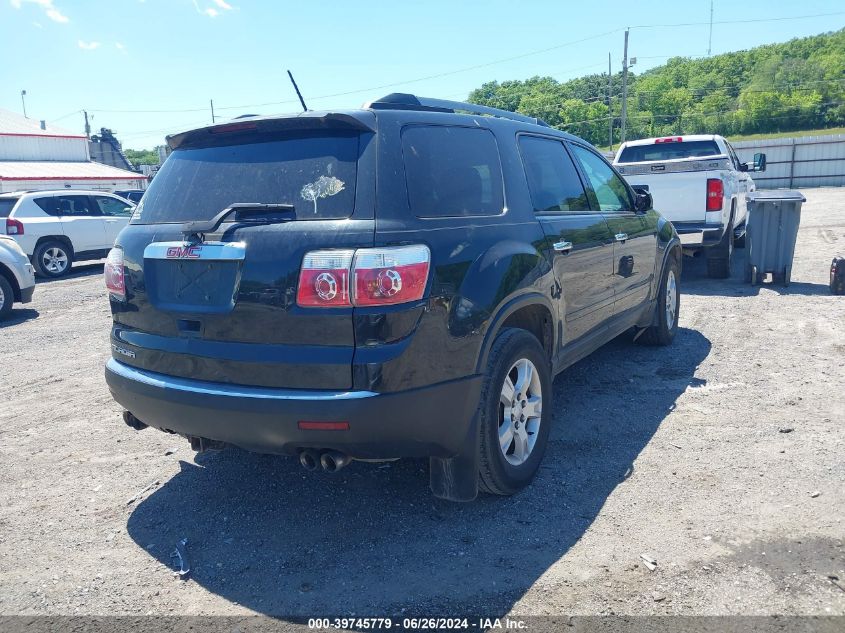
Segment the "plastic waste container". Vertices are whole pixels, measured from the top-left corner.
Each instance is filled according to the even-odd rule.
[[[751,192],[747,195],[746,254],[745,280],[753,285],[759,282],[762,275],[771,273],[773,281],[789,285],[802,204],[806,199],[801,192],[792,190],[767,190]]]

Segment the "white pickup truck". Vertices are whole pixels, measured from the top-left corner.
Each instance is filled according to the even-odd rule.
[[[727,140],[719,135],[690,135],[643,139],[623,143],[612,163],[633,187],[646,189],[652,196],[654,208],[671,221],[679,234],[685,253],[690,254],[703,249],[707,262],[708,277],[727,278],[731,272],[731,257],[735,240],[744,240],[746,215],[746,194],[755,191],[755,185],[748,172],[765,170],[766,162],[765,154],[755,154],[753,164],[741,163]]]

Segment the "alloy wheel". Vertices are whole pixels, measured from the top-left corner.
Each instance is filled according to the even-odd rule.
[[[665,308],[667,328],[671,330],[674,326],[676,317],[677,303],[677,285],[674,271],[670,269],[667,277],[665,297]]]
[[[45,250],[41,259],[44,269],[54,274],[61,274],[68,268],[68,257],[66,252],[60,248],[56,247],[52,247]]]
[[[505,377],[500,394],[498,438],[500,449],[507,462],[515,466],[523,464],[530,456],[534,448],[541,422],[542,404],[542,388],[539,373],[534,365],[530,360],[523,358],[513,364]]]

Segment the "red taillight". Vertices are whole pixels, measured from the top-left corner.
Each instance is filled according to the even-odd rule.
[[[655,144],[663,143],[682,142],[683,138],[679,136],[674,137],[667,137],[655,139]]]
[[[241,122],[213,127],[209,129],[209,132],[213,134],[232,133],[240,131],[251,130],[255,130],[259,128],[255,122]]]
[[[310,421],[298,421],[298,428],[301,430],[349,430],[350,426],[349,422],[332,422]]]
[[[719,211],[723,208],[724,186],[722,179],[708,179],[707,182],[706,207],[706,211]]]
[[[430,250],[424,245],[360,249],[356,250],[335,250],[313,251],[306,254],[300,274],[297,295],[297,304],[303,307],[335,307],[392,305],[422,299],[427,283],[430,261]]]
[[[357,306],[388,305],[403,303],[421,299],[424,293],[428,276],[430,255],[428,247],[421,245],[399,247],[363,249],[357,251],[353,266],[353,288],[354,296],[353,303]]]
[[[24,235],[24,227],[23,223],[15,219],[7,218],[6,221],[6,235]]]
[[[354,250],[326,250],[309,252],[305,255],[300,273],[297,295],[297,304],[304,307],[342,307],[351,305],[349,286],[350,271]]]
[[[125,277],[124,270],[123,249],[116,247],[110,250],[105,264],[104,271],[105,283],[110,295],[120,300],[124,300],[126,295],[125,290]]]

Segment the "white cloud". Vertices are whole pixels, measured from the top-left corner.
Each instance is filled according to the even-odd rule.
[[[127,54],[126,48],[124,44],[120,42],[115,42],[114,44],[115,48],[116,48],[124,54]]]
[[[24,2],[26,2],[37,5],[43,9],[46,16],[51,20],[60,23],[65,23],[69,22],[69,18],[63,14],[60,10],[55,7],[52,0],[10,0],[12,6],[17,9],[21,8]]]
[[[36,28],[43,29],[43,25],[40,23],[36,21],[32,22],[32,23]]]
[[[232,5],[228,4],[225,0],[210,0],[217,8],[211,6],[201,7],[198,0],[192,0],[195,9],[200,15],[204,15],[211,18],[215,18],[222,15],[221,10],[228,11],[233,9]]]
[[[87,42],[79,40],[78,43],[79,48],[83,50],[94,50],[101,46],[100,42],[95,41]]]

